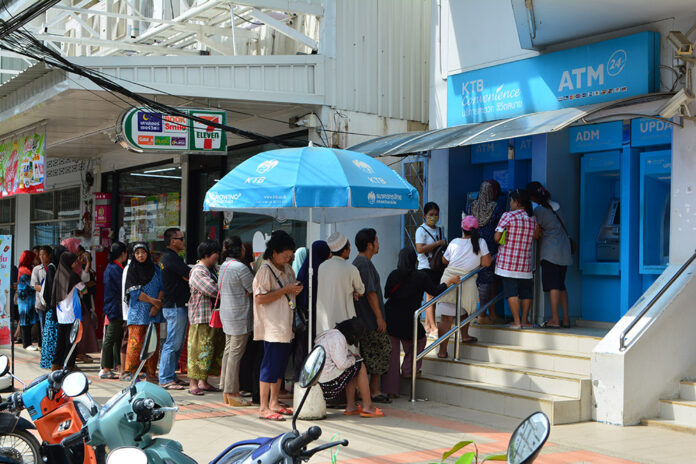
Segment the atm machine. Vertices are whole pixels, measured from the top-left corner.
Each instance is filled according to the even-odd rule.
[[[610,202],[603,222],[599,230],[596,246],[597,261],[619,261],[620,255],[620,200],[617,198],[612,198]]]

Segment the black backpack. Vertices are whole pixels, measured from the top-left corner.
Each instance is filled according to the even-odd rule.
[[[443,262],[443,256],[447,248],[447,245],[440,245],[432,251],[428,257],[429,265],[432,272],[438,276],[438,281],[444,272],[445,266]],[[433,240],[435,242],[442,240],[442,229],[438,226],[438,236],[441,238],[435,238],[424,226],[423,229]]]

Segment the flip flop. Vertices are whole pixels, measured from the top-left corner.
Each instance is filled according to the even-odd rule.
[[[293,414],[293,413],[292,409],[288,408],[283,408],[276,412],[279,414],[286,416],[292,416]]]
[[[469,337],[468,339],[464,340],[462,340],[462,343],[475,343],[479,340],[475,337]]]
[[[370,418],[377,417],[383,417],[384,413],[378,408],[376,408],[374,413],[370,413],[364,411],[359,414],[361,418],[362,417]]]
[[[194,389],[190,389],[189,388],[188,393],[195,396],[203,396],[204,394],[203,390],[199,388],[195,388]]]
[[[564,324],[562,323],[560,327],[563,328],[569,328],[571,327],[570,323],[566,324]]]
[[[132,381],[132,374],[128,373],[124,373],[120,378],[121,381],[130,382]]]
[[[363,411],[359,404],[356,410],[350,411],[344,411],[344,413],[343,414],[347,416],[360,415]]]
[[[278,421],[285,421],[285,419],[281,414],[277,413],[273,413],[266,416],[260,416],[259,418],[263,420]]]
[[[546,321],[539,326],[542,328],[559,328],[562,326],[558,325],[553,325],[548,322],[550,321]]]
[[[521,325],[508,324],[507,326],[506,324],[506,328],[517,330],[523,329]]]
[[[444,355],[445,356],[442,356],[439,354],[436,356],[440,359],[447,359],[449,357],[448,354]]]
[[[175,377],[174,383],[176,383],[178,385],[184,386],[188,386],[189,384],[189,382],[187,381],[185,381],[177,377],[176,379]]]
[[[119,377],[112,371],[108,371],[99,375],[99,378],[102,379],[116,379]]]
[[[372,402],[379,403],[388,404],[392,402],[386,395],[382,393],[372,398]]]
[[[184,390],[185,388],[184,386],[180,385],[175,382],[171,382],[160,386],[166,390]]]

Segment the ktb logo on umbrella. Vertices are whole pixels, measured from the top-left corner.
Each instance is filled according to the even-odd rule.
[[[256,173],[263,174],[268,172],[274,168],[279,164],[278,160],[273,159],[271,160],[267,160],[259,164],[256,169]]]

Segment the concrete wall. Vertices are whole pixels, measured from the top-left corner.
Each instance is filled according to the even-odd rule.
[[[627,339],[628,349],[622,353],[619,349],[619,339],[625,328],[675,273],[680,266],[671,265],[593,350],[591,364],[595,408],[592,415],[596,421],[619,425],[635,425],[643,418],[658,416],[659,399],[673,397],[677,394],[680,380],[696,368],[696,339],[693,335],[693,329],[696,325],[696,313],[693,309],[693,302],[696,298],[696,264],[692,263],[685,273],[677,280],[650,311],[640,320]]]

